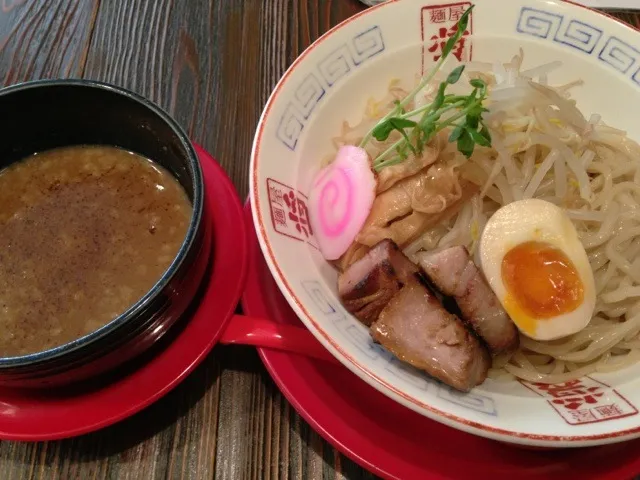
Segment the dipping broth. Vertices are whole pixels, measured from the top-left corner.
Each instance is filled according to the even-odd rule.
[[[192,214],[192,206],[183,188],[171,174],[150,160],[118,148],[102,146],[74,146],[38,153],[0,171],[0,356],[5,357],[34,353],[64,344],[100,328],[128,309],[150,290],[171,264],[185,238]]]

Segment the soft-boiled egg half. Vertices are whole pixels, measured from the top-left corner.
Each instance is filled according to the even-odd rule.
[[[596,300],[594,277],[585,250],[571,221],[562,209],[551,203],[536,199],[528,199],[511,203],[499,209],[488,221],[481,237],[479,251],[482,269],[490,285],[506,311],[523,334],[537,340],[552,340],[573,334],[585,328],[592,317]]]

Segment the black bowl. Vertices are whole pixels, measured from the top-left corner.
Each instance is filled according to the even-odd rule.
[[[171,172],[186,191],[193,205],[193,213],[186,237],[170,267],[149,292],[128,310],[103,327],[83,337],[52,349],[23,356],[0,358],[0,386],[37,387],[66,384],[95,376],[116,367],[140,354],[160,339],[185,311],[194,297],[202,280],[209,258],[211,243],[204,211],[204,185],[198,157],[185,132],[166,112],[147,100],[129,91],[99,82],[79,80],[44,80],[15,85],[0,90],[0,130],[4,134],[0,146],[0,169],[33,153],[64,146],[79,145],[107,145],[120,147],[153,160]]]

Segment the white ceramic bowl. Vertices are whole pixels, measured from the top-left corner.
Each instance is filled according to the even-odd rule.
[[[412,82],[423,67],[431,65],[441,42],[470,3],[426,0],[401,0],[385,3],[353,17],[328,32],[305,51],[286,72],[270,98],[257,129],[251,163],[251,194],[255,224],[262,250],[279,287],[305,325],[345,366],[383,393],[415,411],[456,428],[506,442],[549,447],[586,446],[626,440],[640,436],[640,364],[614,374],[590,376],[574,383],[547,388],[514,381],[507,383],[488,380],[468,394],[460,394],[403,364],[372,342],[367,330],[342,307],[337,295],[336,274],[317,251],[311,231],[305,221],[306,196],[321,159],[331,151],[330,139],[338,134],[343,120],[359,121],[368,97],[381,97],[393,77]],[[508,62],[521,46],[525,52],[525,65],[533,66],[554,60],[564,61],[564,68],[549,78],[553,83],[583,78],[587,84],[574,93],[585,115],[598,111],[609,124],[626,129],[633,138],[640,141],[640,33],[616,20],[586,8],[556,0],[479,0],[472,15],[464,53],[476,60]]]

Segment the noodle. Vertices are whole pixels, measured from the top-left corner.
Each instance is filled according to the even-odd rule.
[[[488,111],[485,119],[493,139],[491,148],[478,147],[469,159],[438,137],[439,162],[452,166],[462,178],[477,186],[479,193],[467,200],[457,214],[435,225],[431,224],[404,251],[411,258],[420,250],[449,245],[465,245],[473,255],[479,238],[489,217],[502,206],[515,200],[540,197],[564,208],[574,225],[587,252],[596,283],[597,303],[591,323],[579,333],[554,341],[541,342],[522,336],[520,349],[510,358],[496,357],[489,377],[499,379],[519,378],[531,382],[556,383],[566,382],[591,373],[615,371],[640,361],[640,175],[640,146],[628,138],[624,131],[605,125],[597,113],[587,120],[570,97],[570,90],[582,84],[578,81],[554,88],[548,85],[547,75],[560,66],[560,62],[554,62],[519,72],[523,59],[521,54],[506,65],[474,62],[467,67],[468,78],[487,78],[490,84]],[[346,126],[336,144],[355,143],[393,106],[393,101],[405,93],[396,84],[383,101],[371,104],[362,123],[354,127]],[[367,149],[372,159],[399,139],[392,134],[386,142],[372,141]],[[437,78],[416,99],[416,104],[424,104],[427,97],[433,98]]]

